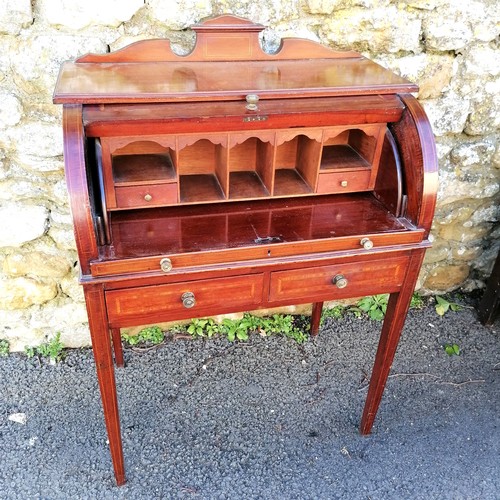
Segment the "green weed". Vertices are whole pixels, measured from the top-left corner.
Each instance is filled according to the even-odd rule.
[[[159,344],[163,342],[165,337],[164,333],[159,326],[151,326],[143,329],[137,334],[131,335],[124,333],[121,334],[122,339],[130,346],[134,346],[140,344]]]
[[[459,355],[460,355],[460,347],[456,344],[445,344],[444,347],[445,352],[450,356]]]
[[[386,313],[389,294],[382,294],[378,295],[370,296],[362,298],[357,304],[357,308],[367,314],[370,319],[380,321],[384,318]]]
[[[247,341],[251,333],[257,333],[263,336],[277,335],[281,335],[294,340],[299,343],[305,342],[307,338],[306,329],[298,327],[296,323],[296,318],[290,315],[286,315],[276,314],[270,317],[260,317],[245,313],[241,319],[232,320],[226,317],[221,323],[217,323],[212,319],[193,319],[187,327],[186,331],[194,338],[211,338],[217,335],[226,337],[230,342],[239,341]]]
[[[9,352],[9,343],[7,340],[1,339],[0,340],[0,356],[8,356]]]
[[[344,315],[346,311],[346,307],[345,307],[341,305],[338,305],[332,308],[323,308],[322,313],[321,322],[323,322],[326,318],[341,319]]]
[[[425,306],[424,298],[420,295],[418,293],[414,293],[411,300],[410,304],[410,308],[415,309],[423,309]]]
[[[458,304],[447,300],[443,297],[441,296],[437,296],[435,297],[436,301],[436,304],[435,309],[438,315],[443,316],[450,310],[456,312],[454,311],[459,311],[462,307]]]
[[[63,345],[60,339],[60,333],[58,332],[53,338],[35,347],[29,346],[25,346],[25,353],[29,359],[30,358],[37,356],[44,358],[48,358],[52,363],[60,362],[64,357]]]

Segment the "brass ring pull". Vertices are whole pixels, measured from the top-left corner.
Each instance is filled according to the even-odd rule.
[[[160,267],[163,272],[168,272],[172,270],[173,266],[171,260],[168,258],[162,258],[160,262]]]
[[[196,302],[195,297],[193,292],[186,292],[182,294],[181,299],[184,307],[187,308],[191,308],[195,306]]]
[[[332,279],[332,283],[340,289],[347,287],[348,281],[342,274],[338,274]]]
[[[246,97],[246,103],[247,101],[246,109],[250,111],[256,111],[259,109],[258,108],[257,104],[259,100],[259,96],[255,94],[248,94]]]
[[[362,239],[361,238],[360,243],[364,249],[368,250],[372,249],[374,245],[372,241],[368,238],[366,237]]]

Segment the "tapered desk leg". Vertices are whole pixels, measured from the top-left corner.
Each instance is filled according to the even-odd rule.
[[[125,484],[125,475],[117,397],[110,335],[107,320],[103,289],[98,285],[85,285],[84,289],[95,361],[103,408],[113,466],[117,485]]]
[[[317,302],[312,304],[312,313],[310,327],[310,331],[312,336],[316,336],[318,334],[319,330],[320,323],[323,305],[323,302]]]
[[[123,348],[121,338],[121,333],[119,328],[111,328],[111,334],[113,345],[115,363],[117,367],[123,367],[124,365]]]
[[[422,250],[412,255],[405,278],[400,292],[391,294],[389,300],[376,355],[369,386],[368,393],[360,426],[360,433],[366,435],[370,433],[380,404],[386,383],[389,374],[410,303],[424,254]]]

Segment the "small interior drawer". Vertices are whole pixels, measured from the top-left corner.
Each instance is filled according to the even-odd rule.
[[[118,208],[144,207],[177,203],[177,183],[166,183],[159,185],[154,185],[150,184],[131,186],[115,187],[116,200]]]
[[[330,300],[392,292],[398,291],[404,277],[408,260],[408,256],[400,256],[389,259],[380,259],[344,264],[340,264],[273,272],[271,276],[269,301],[274,302],[283,302],[291,300]]]
[[[337,172],[321,172],[319,176],[317,191],[319,193],[327,193],[352,192],[365,191],[370,189],[371,169],[366,169],[364,170]]]
[[[175,320],[237,311],[243,309],[249,309],[260,304],[262,300],[263,274],[252,274],[239,276],[201,280],[152,286],[138,287],[120,290],[113,290],[106,292],[106,299],[109,323],[113,326],[129,326],[161,321]]]

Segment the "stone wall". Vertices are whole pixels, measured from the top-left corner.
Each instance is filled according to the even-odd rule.
[[[418,287],[424,292],[441,292],[461,287],[469,290],[482,286],[498,248],[498,208],[500,173],[500,27],[500,3],[496,0],[295,0],[228,1],[220,0],[3,0],[0,4],[0,337],[9,340],[13,350],[36,344],[59,331],[66,346],[89,345],[83,296],[77,281],[77,260],[63,172],[61,109],[50,102],[60,63],[88,52],[107,52],[142,38],[170,37],[179,51],[187,51],[194,38],[186,28],[205,17],[230,12],[269,26],[263,35],[264,46],[273,51],[283,35],[310,38],[335,48],[353,48],[421,85],[419,96],[434,126],[440,161],[440,190],[433,235],[434,247],[428,254]]]

